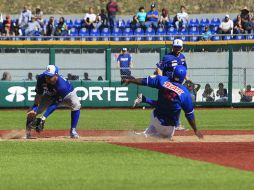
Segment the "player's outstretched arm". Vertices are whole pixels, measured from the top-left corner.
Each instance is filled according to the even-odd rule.
[[[121,80],[121,84],[128,85],[131,83],[139,85],[142,85],[142,80],[143,82],[144,78],[137,78],[135,79],[123,79]]]
[[[42,95],[36,94],[34,104],[31,109],[27,112],[27,116],[28,118],[32,118],[36,116],[39,105],[42,97]]]
[[[197,129],[196,125],[195,118],[191,120],[188,119],[188,121],[193,130],[195,134],[199,139],[203,139],[203,134]]]

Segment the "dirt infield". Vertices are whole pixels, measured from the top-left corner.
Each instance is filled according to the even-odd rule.
[[[221,165],[250,171],[254,171],[254,130],[230,130],[226,131],[218,130],[208,131],[206,130],[202,131],[206,138],[200,140],[195,136],[194,136],[192,131],[177,131],[172,141],[168,139],[164,139],[152,137],[146,137],[143,135],[137,135],[134,131],[114,130],[79,130],[80,138],[75,140],[69,138],[69,131],[65,130],[47,130],[39,134],[33,133],[33,139],[24,139],[25,134],[25,130],[0,130],[0,141],[7,141],[11,140],[18,141],[68,141],[91,142],[104,142],[135,148],[150,150],[174,155],[186,158],[214,163]]]

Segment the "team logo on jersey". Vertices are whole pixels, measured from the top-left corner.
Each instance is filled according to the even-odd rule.
[[[11,95],[7,95],[5,98],[7,101],[12,102],[21,102],[25,100],[25,96],[22,94],[25,94],[27,92],[26,88],[19,86],[12,86],[14,87],[10,87],[8,90],[8,91],[10,94]]]
[[[185,92],[180,88],[177,86],[176,86],[169,82],[165,82],[163,85],[164,87],[168,89],[173,91],[179,95],[180,95]]]

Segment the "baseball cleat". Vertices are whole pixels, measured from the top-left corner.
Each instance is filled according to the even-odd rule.
[[[183,125],[179,125],[174,129],[178,131],[182,131],[186,130],[184,126]]]
[[[77,139],[79,138],[79,136],[75,128],[72,128],[70,131],[70,138]]]
[[[139,93],[137,97],[134,101],[133,108],[137,106],[138,104],[142,103],[142,93],[140,93],[140,95]]]

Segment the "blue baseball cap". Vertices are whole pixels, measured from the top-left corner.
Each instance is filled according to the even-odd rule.
[[[186,67],[182,65],[177,65],[179,66],[176,66],[173,72],[173,81],[177,82],[182,84],[186,76],[187,70],[186,72]]]
[[[57,66],[53,65],[49,65],[46,67],[46,71],[42,74],[44,74],[48,76],[52,76],[57,75],[59,70]]]

